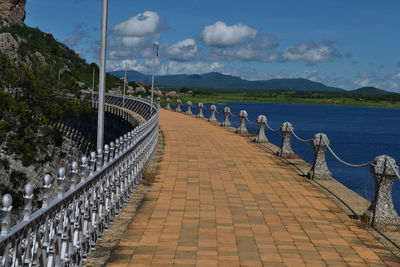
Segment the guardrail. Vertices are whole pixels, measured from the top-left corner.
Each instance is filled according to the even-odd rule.
[[[80,163],[72,162],[69,167],[70,171],[60,167],[55,182],[51,174],[46,174],[43,179],[43,185],[42,204],[41,208],[32,214],[33,185],[29,184],[25,185],[23,198],[25,202],[23,220],[11,227],[12,198],[8,193],[2,197],[2,215],[0,239],[0,266],[81,266],[95,246],[112,224],[121,210],[133,194],[142,177],[142,170],[152,162],[156,149],[158,134],[158,121],[159,111],[156,103],[151,107],[148,100],[131,97],[125,97],[124,102],[122,97],[106,94],[105,101],[108,110],[130,122],[136,118],[141,122],[138,127],[117,139],[96,152],[91,152],[89,157],[83,156]],[[49,190],[57,183],[57,199],[49,200]],[[70,188],[66,192],[65,187],[67,180],[70,184]],[[98,102],[92,102],[95,107]],[[93,99],[97,101],[97,94]]]
[[[266,115],[259,115],[256,121],[252,122],[248,119],[248,115],[246,111],[242,110],[236,115],[231,113],[230,107],[225,107],[223,111],[224,119],[220,125],[223,127],[231,126],[228,116],[238,116],[240,121],[239,127],[235,130],[237,134],[247,134],[246,122],[252,124],[258,124],[258,131],[253,141],[258,143],[269,142],[265,133],[266,126],[271,132],[280,132],[282,136],[282,142],[278,154],[279,157],[290,159],[296,157],[291,146],[291,136],[302,142],[311,143],[314,154],[314,161],[308,173],[309,179],[331,179],[332,175],[326,163],[326,152],[329,151],[333,156],[337,160],[341,163],[354,168],[369,167],[375,183],[375,194],[374,199],[369,207],[365,212],[371,226],[380,231],[400,231],[400,218],[394,207],[392,197],[392,187],[396,178],[400,179],[398,166],[392,157],[385,155],[378,156],[369,162],[362,164],[351,164],[341,159],[333,150],[327,135],[323,133],[317,133],[310,139],[302,139],[295,134],[293,125],[289,122],[284,122],[279,129],[274,129],[269,126]],[[186,113],[181,110],[181,99],[176,100],[177,105],[175,111],[184,113],[188,115],[192,115],[192,102],[188,100]],[[218,123],[215,115],[218,111],[215,105],[210,105],[210,112],[211,114],[207,121]],[[199,113],[195,117],[201,118],[203,115],[202,111],[205,107],[202,103],[198,103],[199,109]],[[169,98],[166,98],[167,104],[166,109],[171,109]],[[159,106],[160,100],[157,101]]]

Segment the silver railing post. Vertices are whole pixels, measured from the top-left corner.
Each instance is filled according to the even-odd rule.
[[[166,110],[170,110],[171,109],[170,104],[171,101],[170,98],[167,98],[166,101],[167,103],[165,108]]]
[[[0,236],[6,236],[9,234],[11,226],[11,218],[12,202],[12,198],[10,194],[4,194],[2,198],[2,209],[1,207],[2,214],[2,218],[1,227],[2,225],[1,232]]]
[[[50,191],[52,184],[51,185],[52,179],[52,178],[50,174],[45,174],[43,180],[43,191],[42,204],[42,208],[48,208],[50,201]]]
[[[57,196],[60,200],[63,197],[65,184],[65,168],[60,168],[58,172],[57,182],[58,186],[58,192]]]
[[[24,196],[23,194],[24,202],[24,215],[23,219],[24,221],[28,221],[31,219],[32,209],[33,190],[33,186],[29,183],[27,183],[24,187]]]

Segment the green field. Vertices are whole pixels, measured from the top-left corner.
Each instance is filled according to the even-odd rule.
[[[395,108],[400,108],[400,94],[363,95],[361,94],[337,93],[324,93],[306,92],[290,90],[268,90],[260,91],[254,90],[250,91],[226,90],[205,90],[194,90],[194,92],[190,94],[185,90],[179,92],[179,97],[185,105],[189,100],[195,103],[213,104],[217,102],[233,102],[237,101],[244,102],[260,102],[283,103],[310,104],[337,105],[374,107]],[[175,100],[172,99],[171,105],[175,105]],[[162,104],[165,104],[165,98],[163,98]]]

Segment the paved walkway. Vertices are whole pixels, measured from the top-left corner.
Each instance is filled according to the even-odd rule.
[[[160,116],[160,125],[165,137],[165,149],[158,177],[159,181],[153,184],[127,231],[109,260],[109,266],[146,266],[150,265],[159,266],[230,266],[326,266],[368,266],[387,265],[398,266],[398,259],[387,250],[365,230],[358,227],[340,208],[314,187],[304,178],[297,175],[293,170],[278,159],[250,142],[246,139],[210,123],[181,114],[163,110]]]

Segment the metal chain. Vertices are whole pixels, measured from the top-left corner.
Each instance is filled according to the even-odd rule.
[[[247,122],[254,125],[255,124],[258,122],[252,122],[246,117]]]
[[[310,142],[314,139],[303,139],[297,136],[293,130],[292,129],[292,133],[295,138],[300,141],[306,143],[306,142]]]
[[[275,132],[280,131],[280,127],[279,129],[274,129],[270,127],[268,123],[266,123],[267,128],[272,131]]]
[[[351,164],[349,163],[344,161],[337,156],[333,151],[331,147],[328,144],[327,147],[328,149],[334,157],[341,163],[349,167],[358,168],[360,168],[368,166],[372,164],[374,162],[372,161],[362,164],[357,164],[359,165]]]

